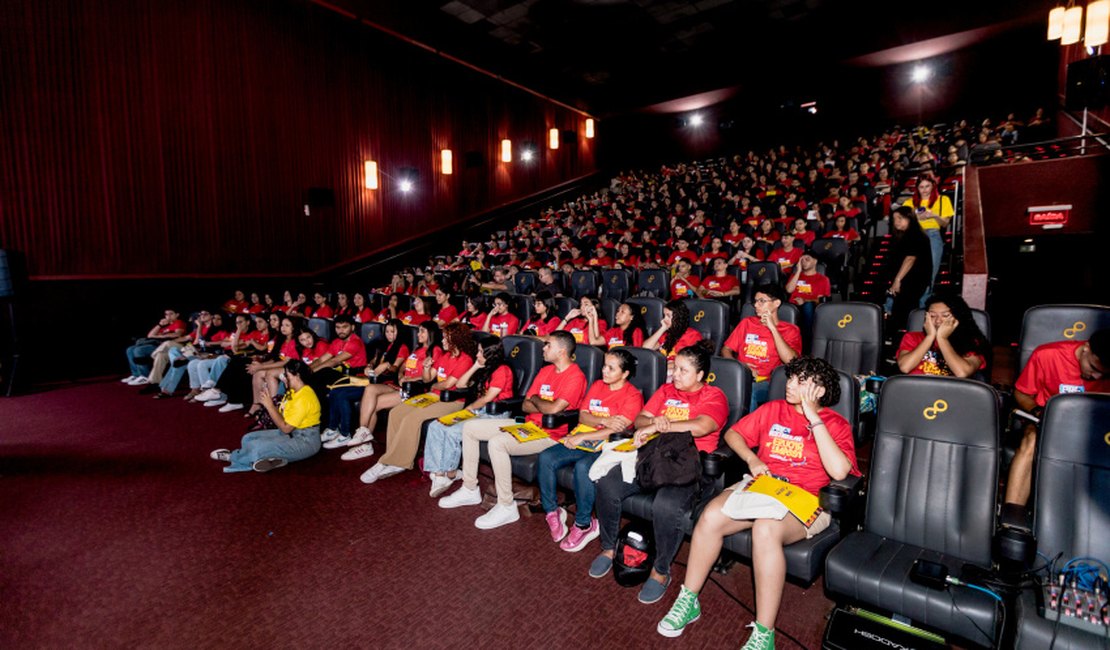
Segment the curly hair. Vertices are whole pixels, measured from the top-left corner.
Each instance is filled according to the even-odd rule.
[[[660,343],[660,347],[667,350],[672,350],[679,340],[685,333],[689,327],[690,317],[689,310],[683,301],[676,300],[672,300],[665,305],[665,309],[670,310],[672,314],[671,325]]]
[[[839,402],[841,395],[839,376],[835,368],[822,358],[798,356],[785,366],[787,379],[797,377],[800,381],[812,377],[817,384],[825,389],[825,394],[817,401],[821,407],[829,407]]]
[[[477,345],[473,337],[471,329],[468,325],[457,322],[452,322],[443,327],[444,348],[449,350],[455,349],[472,358],[474,357],[477,351]]]

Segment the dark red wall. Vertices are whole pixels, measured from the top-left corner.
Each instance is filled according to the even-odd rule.
[[[164,274],[292,274],[313,272],[372,252],[594,170],[593,141],[584,138],[584,116],[500,82],[308,2],[228,0],[124,0],[108,3],[73,0],[13,0],[0,4],[4,56],[0,57],[0,246],[25,252],[31,277],[150,276]],[[533,164],[496,162],[500,138],[534,142],[540,155]],[[336,207],[302,215],[302,196],[308,187],[334,188]],[[362,187],[362,161],[369,157],[380,162],[382,188],[374,193]],[[576,142],[552,152],[547,149],[547,128],[576,130]],[[417,191],[407,197],[394,188],[402,167],[417,169]],[[455,175],[439,175],[439,149],[454,150]],[[468,170],[463,162],[467,151],[482,152],[484,166]]]
[[[1101,179],[1110,178],[1110,155],[1092,155],[978,168],[981,207],[985,231],[987,238],[1094,233],[1100,216],[1104,216],[1110,208],[1110,195]],[[1045,231],[1039,226],[1029,226],[1027,207],[1069,204],[1073,206],[1068,224],[1063,229]]]

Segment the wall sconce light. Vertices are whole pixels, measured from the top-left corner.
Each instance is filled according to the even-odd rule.
[[[1047,40],[1058,40],[1062,37],[1064,21],[1064,16],[1067,9],[1063,6],[1058,6],[1049,11],[1048,22]]]
[[[585,122],[585,137],[590,139],[594,138],[595,132],[594,130],[595,126],[594,120],[591,118],[587,118]]]
[[[560,134],[558,128],[553,128],[549,130],[549,148],[556,151],[559,147],[560,139]]]
[[[378,166],[376,161],[370,160],[364,161],[364,184],[366,189],[375,190],[379,188],[378,173]]]
[[[453,175],[453,154],[451,149],[443,149],[441,152],[441,173],[444,175]]]
[[[1080,40],[1083,15],[1083,8],[1080,6],[1073,6],[1066,9],[1064,16],[1063,30],[1061,37],[1061,45],[1070,45],[1076,43]]]
[[[512,162],[512,151],[511,140],[507,139],[502,139],[500,143],[500,158],[502,162],[507,163]]]
[[[1110,36],[1110,0],[1096,0],[1088,3],[1086,14],[1086,28],[1084,41],[1085,47],[1092,48],[1105,44]]]

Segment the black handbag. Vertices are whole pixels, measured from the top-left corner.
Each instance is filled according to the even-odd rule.
[[[692,435],[688,432],[668,432],[660,435],[640,448],[637,456],[636,467],[636,478],[642,489],[650,491],[667,486],[684,486],[699,482],[701,475],[701,466],[700,457]]]

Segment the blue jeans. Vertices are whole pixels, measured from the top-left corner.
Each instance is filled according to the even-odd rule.
[[[168,351],[169,366],[162,379],[159,384],[161,391],[168,394],[174,392],[177,388],[182,378],[187,372],[187,366],[184,365],[179,367],[175,366],[174,362],[181,359],[185,359],[182,347],[173,348]]]
[[[356,405],[361,401],[365,387],[359,386],[346,386],[332,389],[328,394],[328,429],[336,430],[345,436],[349,435],[353,432],[352,425],[352,416],[356,415]]]
[[[932,272],[928,290],[924,293],[921,299],[920,307],[924,307],[925,301],[932,295],[937,276],[940,268],[944,247],[944,243],[943,232],[939,229],[929,229],[924,231],[928,238],[932,257]]]
[[[318,425],[292,431],[289,436],[279,430],[273,429],[251,432],[243,436],[240,449],[232,451],[230,457],[230,465],[222,470],[227,473],[253,470],[252,466],[255,461],[268,458],[282,458],[290,462],[306,459],[316,454],[321,448],[320,434]]]
[[[437,420],[430,421],[426,435],[423,454],[423,471],[431,473],[444,473],[453,471],[459,468],[461,460],[462,448],[463,422],[452,425],[444,425]],[[479,414],[477,418],[489,418],[484,407]]]
[[[194,359],[190,361],[186,368],[189,378],[189,388],[196,389],[210,387],[214,385],[230,362],[230,357],[223,355],[210,359]]]
[[[761,405],[768,401],[769,397],[770,381],[766,380],[759,382],[752,381],[751,398],[748,413],[754,412]]]
[[[541,452],[538,461],[538,478],[541,494],[541,503],[545,513],[555,512],[558,506],[556,490],[557,486],[557,471],[567,465],[574,464],[574,490],[577,503],[575,518],[575,524],[582,528],[589,528],[596,495],[594,483],[589,478],[589,470],[600,454],[576,449],[569,449],[560,443]]]
[[[154,352],[157,346],[144,343],[140,343],[127,347],[125,352],[128,362],[130,368],[131,376],[140,377],[148,376],[152,370],[152,364],[149,356]],[[138,360],[145,357],[145,361]]]

